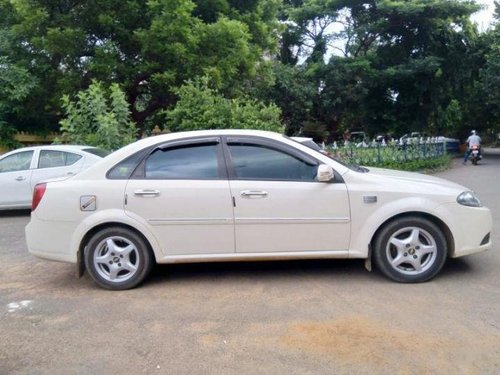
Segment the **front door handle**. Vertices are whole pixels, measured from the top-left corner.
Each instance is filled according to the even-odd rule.
[[[138,190],[134,191],[134,195],[138,196],[151,197],[155,197],[160,195],[160,191],[156,190],[145,189],[143,190]]]
[[[24,176],[18,176],[16,179],[16,181],[22,181],[26,180],[26,177]]]
[[[268,192],[259,190],[245,190],[240,193],[240,195],[244,198],[264,198],[268,196]]]

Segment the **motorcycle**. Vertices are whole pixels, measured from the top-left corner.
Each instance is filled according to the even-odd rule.
[[[478,145],[473,145],[471,149],[470,157],[473,165],[477,165],[479,160],[482,158],[480,151],[480,146]]]

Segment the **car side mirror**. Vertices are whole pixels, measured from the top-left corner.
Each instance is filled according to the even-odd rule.
[[[317,180],[320,182],[328,182],[333,180],[334,178],[334,173],[333,168],[328,165],[324,164],[322,164],[318,166],[317,175]]]

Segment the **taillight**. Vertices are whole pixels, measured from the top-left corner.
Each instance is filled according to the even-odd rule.
[[[44,194],[46,190],[46,183],[42,183],[35,185],[35,186],[33,194],[32,207],[32,211],[34,211],[35,210],[42,199]]]

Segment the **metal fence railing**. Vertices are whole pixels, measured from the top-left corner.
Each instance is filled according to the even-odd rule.
[[[383,145],[379,143],[364,147],[358,147],[353,144],[340,147],[327,147],[327,151],[343,161],[360,165],[369,165],[373,166],[382,165],[389,163],[403,163],[416,160],[431,159],[439,158],[447,153],[446,143],[442,142],[423,142],[423,143],[399,145],[395,144]]]

